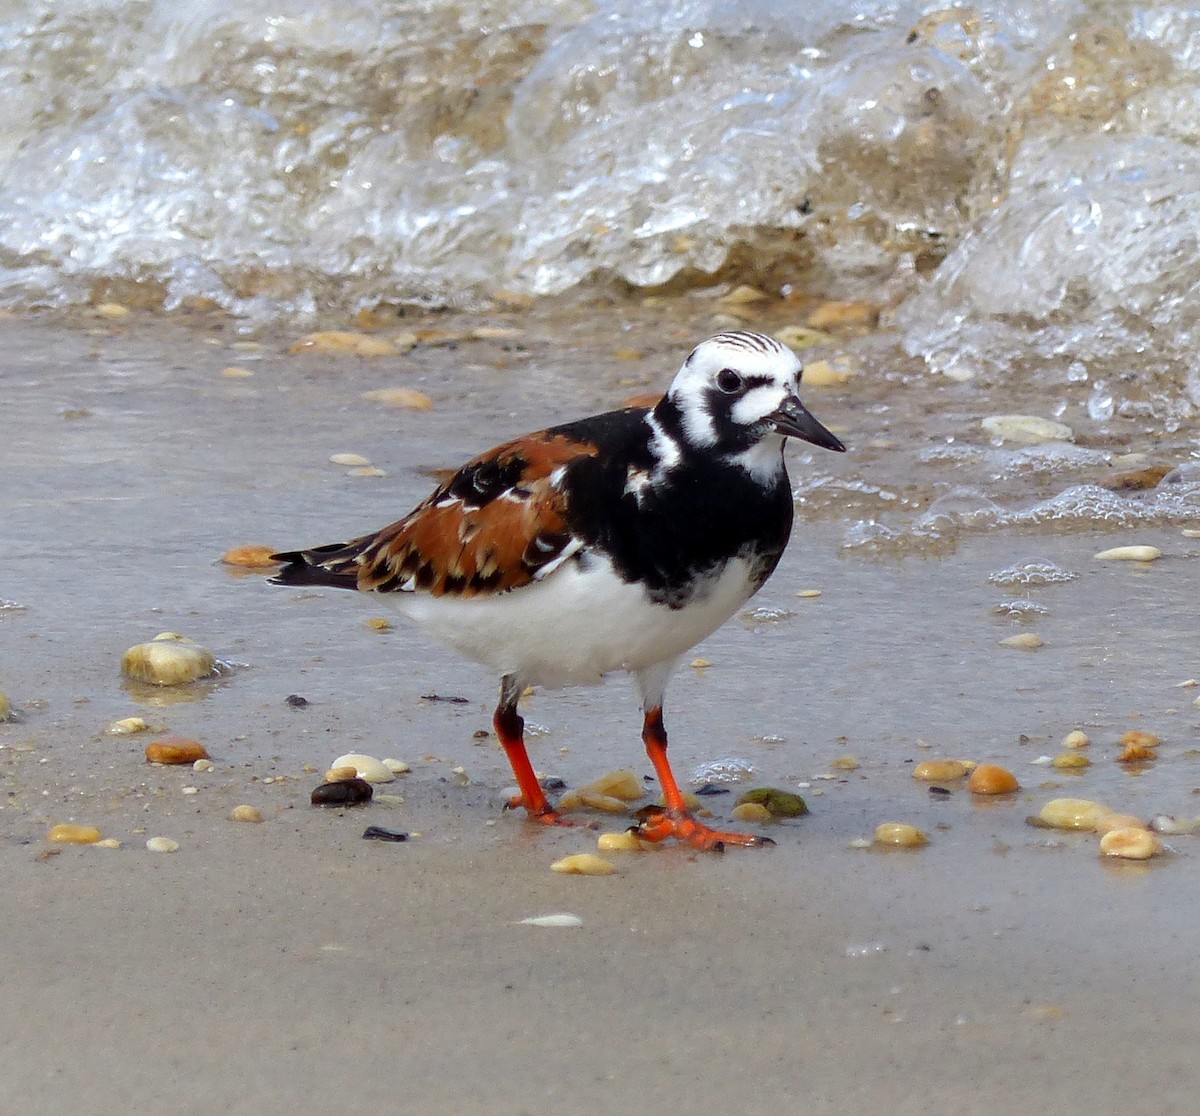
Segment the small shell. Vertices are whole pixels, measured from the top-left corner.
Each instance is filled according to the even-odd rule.
[[[1148,829],[1131,827],[1111,830],[1100,839],[1100,851],[1105,856],[1136,860],[1145,860],[1161,853],[1163,849],[1161,841]]]
[[[546,915],[527,918],[520,920],[519,925],[526,925],[551,928],[577,928],[583,925],[582,919],[575,915],[568,913],[556,913]]]
[[[109,734],[116,735],[132,734],[148,730],[150,726],[142,717],[127,717],[111,723],[106,730]]]
[[[181,736],[168,736],[147,745],[144,756],[148,762],[169,765],[193,765],[196,761],[209,758],[206,748],[197,741]]]
[[[211,760],[206,758],[202,758],[194,761],[192,765],[193,770],[199,773],[210,773],[216,768]]]
[[[377,758],[363,754],[351,753],[339,757],[332,762],[331,768],[354,767],[358,777],[375,784],[393,781],[395,777],[393,772]]]
[[[330,456],[329,461],[332,464],[347,467],[365,467],[371,464],[368,458],[356,453],[343,452],[334,454]]]
[[[221,560],[224,564],[249,569],[269,569],[278,566],[280,562],[272,560],[272,555],[279,549],[270,546],[253,544],[235,547],[225,552]]]
[[[93,847],[109,849],[120,849],[121,843],[118,839],[112,838],[105,838],[96,842]]]
[[[1019,790],[1019,783],[1014,774],[1001,766],[989,764],[979,764],[972,772],[966,785],[970,792],[977,795],[996,795],[1012,793]]]
[[[615,874],[616,868],[612,863],[593,853],[581,853],[566,856],[554,862],[551,866],[551,870],[557,873],[587,875],[593,876]]]
[[[599,835],[597,845],[599,851],[642,851],[649,847],[655,847],[650,843],[645,841],[634,832],[625,831],[614,833],[604,833]]]
[[[261,810],[254,806],[242,804],[234,807],[229,816],[231,821],[249,823],[260,823],[264,820]]]
[[[1014,414],[989,416],[981,421],[981,426],[990,437],[1001,441],[1024,445],[1031,445],[1049,442],[1074,442],[1074,434],[1071,428],[1061,423],[1036,416]]]
[[[874,843],[881,846],[892,847],[914,848],[923,846],[928,843],[928,837],[919,828],[907,823],[888,822],[878,825],[874,833]]]
[[[1112,811],[1098,802],[1073,798],[1057,798],[1049,801],[1039,811],[1038,818],[1042,823],[1052,828],[1072,830],[1093,829],[1097,818]]]
[[[641,781],[632,770],[618,770],[606,774],[579,789],[580,793],[601,795],[629,802],[637,801],[645,797],[646,791]]]
[[[1151,562],[1156,560],[1162,556],[1162,552],[1156,547],[1147,545],[1128,545],[1108,549],[1094,555],[1095,560],[1106,560]]]
[[[148,851],[159,853],[172,853],[177,851],[180,847],[178,842],[170,838],[163,836],[157,836],[151,838],[146,841],[146,847]]]
[[[1090,741],[1087,735],[1080,730],[1074,730],[1065,736],[1062,742],[1062,747],[1066,749],[1080,749],[1089,746]]]
[[[216,657],[208,650],[174,633],[163,633],[150,642],[137,645],[126,651],[121,662],[122,673],[133,680],[163,686],[180,685],[211,676],[216,672]]]
[[[394,774],[406,774],[411,772],[411,767],[406,762],[391,758],[385,758],[380,762],[390,771]]]
[[[929,782],[951,782],[959,780],[966,776],[967,770],[964,764],[956,760],[928,760],[920,762],[914,767],[912,777],[917,780]]]
[[[1169,835],[1188,835],[1196,833],[1200,828],[1200,818],[1185,819],[1165,814],[1155,815],[1150,823],[1150,827],[1153,831]]]
[[[93,826],[65,823],[61,823],[52,827],[47,834],[47,840],[53,843],[88,844],[93,844],[101,840],[101,832]]]

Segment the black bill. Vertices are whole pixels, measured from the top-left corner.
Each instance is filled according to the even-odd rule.
[[[798,398],[791,396],[772,414],[768,418],[778,433],[785,436],[798,438],[817,446],[838,452],[845,452],[846,448],[842,441],[822,425],[804,406]]]

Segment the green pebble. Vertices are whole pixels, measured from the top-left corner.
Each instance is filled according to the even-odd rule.
[[[737,800],[734,806],[749,803],[759,804],[765,807],[774,818],[790,818],[802,816],[809,812],[805,800],[799,795],[779,788],[761,787],[746,791]]]

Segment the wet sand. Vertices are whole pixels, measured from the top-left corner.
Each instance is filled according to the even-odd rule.
[[[0,852],[9,886],[2,932],[7,994],[0,1003],[0,1068],[12,1111],[188,1112],[614,1112],[679,1105],[709,1113],[787,1106],[815,1113],[1192,1112],[1195,1093],[1195,837],[1169,838],[1173,854],[1145,865],[1101,861],[1094,837],[1032,829],[1023,820],[1051,796],[1076,794],[1140,814],[1200,812],[1196,693],[1175,684],[1198,673],[1194,635],[1195,543],[1176,527],[985,532],[905,559],[843,550],[842,538],[871,498],[809,494],[785,563],[754,603],[794,615],[761,625],[735,620],[700,648],[711,668],[681,671],[667,698],[676,770],[729,755],[751,760],[758,782],[806,787],[812,815],[770,829],[778,848],[704,857],[676,847],[620,859],[615,877],[554,876],[551,861],[594,844],[589,832],[544,832],[499,809],[511,775],[486,730],[495,681],[404,628],[372,633],[363,621],[386,610],[348,595],[307,596],[234,575],[216,560],[232,544],[318,544],[382,525],[423,497],[435,470],[534,424],[599,410],[666,383],[690,344],[712,329],[699,308],[654,331],[650,313],[620,310],[521,323],[521,339],[466,342],[384,361],[284,356],[287,337],[248,351],[215,325],[4,323],[7,436],[0,444],[0,526],[6,549],[0,596],[24,607],[0,612],[0,684],[22,716],[0,727]],[[916,507],[961,467],[918,465],[916,448],[1013,401],[889,376],[867,346],[861,376],[845,388],[806,391],[808,405],[853,445],[845,459],[795,454],[794,481],[814,471],[899,490]],[[618,678],[601,688],[534,695],[525,715],[547,730],[530,744],[535,764],[576,785],[619,765],[647,774],[630,685]],[[117,676],[121,652],[163,630],[181,630],[240,666],[215,685],[181,694],[130,689]],[[407,759],[414,772],[382,789],[406,800],[343,812],[312,809],[307,795],[332,757],[352,749]],[[942,754],[1005,764],[1026,789],[996,803],[936,797],[910,778],[911,763]],[[1019,593],[987,582],[997,568],[1045,556],[1081,577],[1024,594],[1050,610],[1026,626],[1047,640],[1034,654],[997,647],[1017,627],[991,610]],[[206,742],[217,767],[208,774],[147,766],[145,736],[104,736],[109,721],[132,714]],[[1093,736],[1093,767],[1074,777],[1029,763],[1078,726]],[[932,836],[925,850],[884,853],[850,847],[883,820],[913,821]],[[1162,735],[1161,759],[1140,772],[1115,764],[1116,738],[1129,727]],[[48,848],[48,826],[69,819],[98,825],[121,849]],[[1153,542],[1166,556],[1149,569],[1092,562],[1095,551],[1124,541]],[[415,386],[435,401],[429,413],[390,410],[360,399],[363,390]],[[333,452],[361,452],[389,475],[362,479],[327,463]],[[578,930],[519,926],[520,919],[560,910],[580,916]],[[368,823],[420,833],[404,845],[362,841]],[[262,826],[225,820],[242,801],[264,810]],[[1044,477],[1022,480],[1032,501],[1064,487]],[[171,856],[144,851],[156,833],[181,843]],[[862,766],[827,780],[831,760],[847,753]],[[465,706],[422,700],[430,692],[468,697]],[[250,379],[222,378],[229,364],[253,369]],[[613,360],[618,344],[645,355]]]

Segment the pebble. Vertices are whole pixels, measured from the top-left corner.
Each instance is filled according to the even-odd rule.
[[[650,843],[645,841],[632,831],[611,833],[603,833],[598,836],[597,845],[599,851],[641,851],[649,847],[655,847]]]
[[[728,305],[741,305],[766,300],[770,297],[764,292],[757,288],[744,284],[736,287],[719,298],[720,303]]]
[[[1077,752],[1066,752],[1053,758],[1051,764],[1054,768],[1064,770],[1079,770],[1091,766],[1091,761],[1088,757]]]
[[[181,736],[168,736],[147,745],[144,756],[148,762],[169,765],[193,765],[196,761],[209,758],[206,748],[197,741]]]
[[[112,722],[107,729],[107,733],[114,735],[132,734],[148,730],[150,726],[142,717],[128,717]]]
[[[310,799],[312,806],[333,807],[361,805],[370,801],[374,793],[371,784],[360,778],[320,784],[311,793]]]
[[[1161,738],[1154,734],[1140,730],[1130,730],[1123,734],[1117,742],[1123,746],[1133,746],[1149,748],[1157,748],[1161,743]]]
[[[805,387],[826,387],[839,386],[848,382],[855,374],[854,369],[842,361],[832,362],[820,359],[811,361],[805,363],[802,378]]]
[[[1062,747],[1066,749],[1080,749],[1089,746],[1090,741],[1087,735],[1080,730],[1074,730],[1065,736],[1062,742]]]
[[[775,338],[794,350],[802,350],[817,345],[830,343],[835,340],[829,333],[808,327],[796,325],[790,325],[781,328],[773,334]]]
[[[1163,849],[1162,843],[1155,834],[1146,829],[1129,827],[1111,830],[1100,839],[1100,850],[1103,856],[1135,860],[1145,860],[1162,853]]]
[[[1036,818],[1049,827],[1068,830],[1093,829],[1096,821],[1100,816],[1111,811],[1100,803],[1095,801],[1064,797],[1053,799],[1044,804]]]
[[[254,806],[243,804],[235,807],[231,810],[229,817],[231,821],[249,823],[261,823],[264,819],[261,810]]]
[[[780,788],[762,787],[751,789],[741,794],[735,802],[735,809],[744,805],[758,805],[766,810],[769,818],[793,818],[805,815],[809,812],[806,802],[802,796]],[[741,820],[755,820],[749,816]]]
[[[411,772],[411,766],[405,762],[392,758],[385,758],[380,762],[390,771],[394,774],[406,774]]]
[[[206,758],[202,758],[194,761],[192,765],[194,771],[201,773],[210,773],[216,768],[211,760]]]
[[[797,591],[794,595],[799,598],[806,599],[814,599],[820,597],[823,591],[819,589],[806,589]]]
[[[326,771],[324,777],[327,783],[339,782],[358,777],[358,772],[356,767],[352,766],[338,766],[330,769]]]
[[[348,467],[353,466],[358,467],[367,466],[371,464],[368,458],[358,454],[352,453],[337,453],[330,456],[329,461],[331,464]]]
[[[986,796],[1012,793],[1020,789],[1018,780],[1012,772],[998,765],[986,764],[979,764],[971,773],[967,783],[967,789],[973,794]]]
[[[386,632],[392,630],[394,626],[393,622],[389,619],[384,617],[372,617],[365,620],[364,623],[369,629],[380,632]]]
[[[1044,640],[1038,634],[1031,632],[1024,632],[1007,637],[999,641],[999,645],[1006,648],[1025,650],[1036,650],[1044,645]]]
[[[593,876],[614,874],[617,868],[609,861],[593,853],[581,853],[566,856],[554,862],[551,866],[551,870],[557,873],[587,875]]]
[[[853,771],[858,769],[860,765],[856,758],[850,755],[844,755],[831,761],[830,768],[836,771]]]
[[[355,467],[348,470],[348,475],[358,477],[376,478],[388,476],[386,471],[372,465]]]
[[[121,662],[121,672],[131,679],[156,685],[168,686],[188,683],[213,675],[216,671],[216,657],[207,649],[176,633],[160,633],[153,641],[137,645],[126,651]]]
[[[253,370],[243,366],[230,365],[223,368],[219,371],[219,375],[226,378],[249,378],[254,376]]]
[[[1094,555],[1095,560],[1105,560],[1151,562],[1156,560],[1162,556],[1162,552],[1156,547],[1147,545],[1128,545],[1108,549]]]
[[[93,847],[109,849],[120,849],[121,843],[118,839],[112,838],[105,838],[96,842]]]
[[[480,326],[472,329],[469,336],[475,339],[488,340],[510,340],[524,336],[524,330],[514,327],[490,326]]]
[[[129,308],[121,304],[113,302],[105,302],[98,304],[95,308],[95,313],[100,317],[110,320],[120,320],[128,317],[131,312]]]
[[[371,390],[366,392],[362,396],[365,400],[403,409],[421,411],[427,411],[433,408],[433,401],[430,397],[415,389],[404,387],[394,387]]]
[[[569,913],[555,913],[546,915],[530,917],[520,920],[519,925],[526,925],[550,928],[577,928],[583,925],[582,918]]]
[[[601,776],[578,790],[582,794],[597,794],[629,802],[637,801],[647,796],[643,783],[633,771],[626,769],[620,769]]]
[[[178,851],[180,846],[178,842],[170,838],[163,836],[157,836],[151,838],[146,841],[146,847],[148,851],[159,853],[172,853]]]
[[[101,831],[95,827],[85,825],[66,823],[53,825],[47,835],[47,840],[53,843],[86,844],[95,844],[101,840]]]
[[[388,766],[378,759],[369,755],[351,753],[339,757],[332,762],[331,768],[354,767],[358,777],[368,782],[377,784],[390,782],[394,780],[395,776]]]
[[[289,347],[288,352],[292,355],[308,353],[324,354],[329,353],[343,353],[363,357],[377,357],[397,354],[398,350],[395,344],[388,339],[352,331],[318,331],[300,338]]]
[[[1015,414],[988,416],[981,421],[982,428],[992,439],[1024,445],[1032,445],[1049,442],[1074,442],[1073,430],[1064,424],[1036,416]]]
[[[815,329],[844,326],[872,326],[879,320],[880,310],[868,302],[856,301],[830,300],[823,303],[813,310],[806,319],[808,325]]]
[[[753,824],[767,822],[772,819],[772,814],[766,806],[758,802],[742,802],[734,807],[731,812],[731,816],[735,821]]]
[[[928,843],[928,836],[912,824],[893,822],[887,822],[878,825],[874,833],[874,843],[881,846],[892,847],[914,848],[923,846]]]
[[[962,762],[955,760],[928,760],[918,763],[913,770],[912,777],[917,780],[929,782],[950,782],[964,778],[967,774],[967,769]]]
[[[249,569],[267,569],[277,567],[280,563],[272,558],[278,548],[257,544],[233,547],[224,553],[221,560],[224,564]]]
[[[589,808],[612,814],[623,814],[627,812],[628,806],[627,802],[614,796],[596,793],[581,792],[577,792],[581,804]]]

